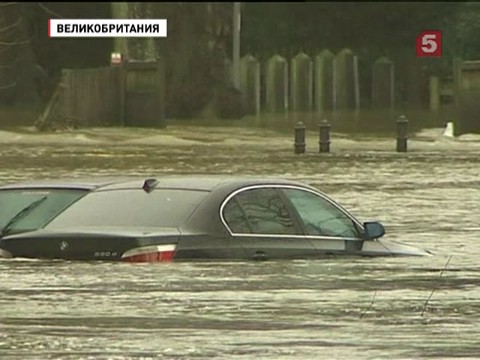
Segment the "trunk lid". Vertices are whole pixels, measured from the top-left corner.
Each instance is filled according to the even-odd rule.
[[[99,228],[56,230],[41,230],[8,236],[0,240],[0,248],[5,253],[15,257],[78,260],[102,260],[145,261],[169,261],[173,259],[178,242],[180,231],[176,228],[135,228],[103,227]]]

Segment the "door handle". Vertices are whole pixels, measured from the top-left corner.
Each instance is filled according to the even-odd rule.
[[[264,261],[268,260],[268,257],[265,252],[261,251],[257,251],[252,257],[252,260],[259,261]]]

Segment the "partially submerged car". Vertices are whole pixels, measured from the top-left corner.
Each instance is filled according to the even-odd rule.
[[[385,232],[383,226],[377,222],[362,223],[329,197],[313,187],[294,181],[213,176],[183,176],[128,180],[92,181],[66,184],[61,182],[45,184],[38,183],[0,187],[0,257],[14,257],[83,260],[117,260],[137,262],[156,262],[176,260],[197,260],[210,259],[227,260],[311,259],[334,255],[382,256],[391,255],[430,255],[428,251],[382,238]]]

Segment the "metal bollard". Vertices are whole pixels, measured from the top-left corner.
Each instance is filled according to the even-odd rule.
[[[294,146],[295,154],[301,154],[305,153],[306,143],[305,145],[305,140],[306,128],[303,122],[298,122],[295,127],[295,133]]]
[[[319,128],[319,152],[330,152],[330,124],[329,124],[327,119],[325,119],[320,123]]]
[[[408,119],[403,115],[396,120],[397,128],[397,143],[396,148],[397,152],[407,152],[408,127]]]

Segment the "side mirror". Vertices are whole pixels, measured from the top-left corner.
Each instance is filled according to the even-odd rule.
[[[366,222],[363,224],[365,232],[364,236],[366,240],[371,240],[382,237],[385,233],[385,230],[382,224],[378,222]]]

